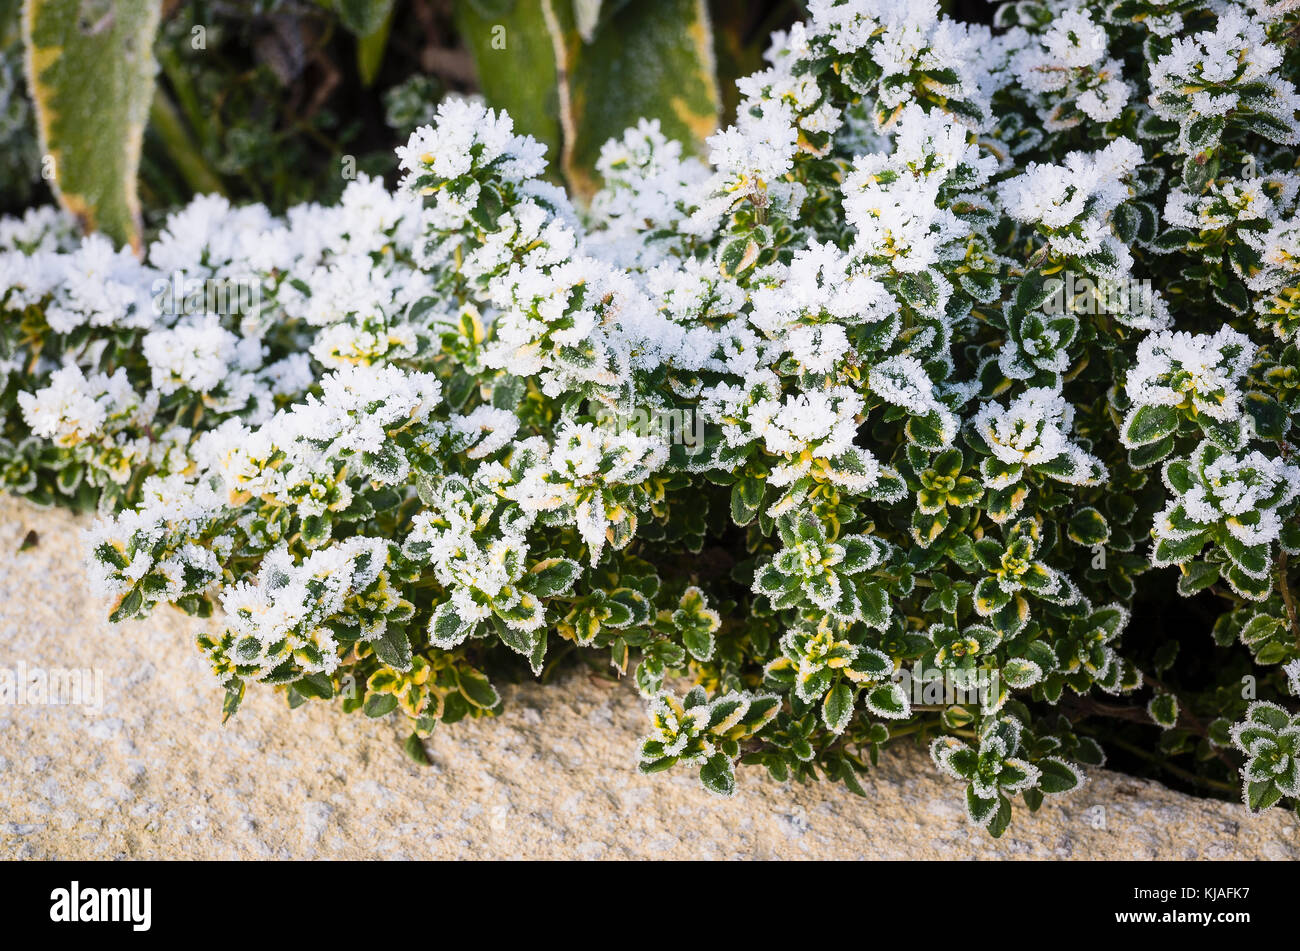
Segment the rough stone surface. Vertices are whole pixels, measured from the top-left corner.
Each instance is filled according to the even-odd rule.
[[[646,719],[632,689],[577,676],[560,685],[506,689],[507,711],[501,718],[441,727],[428,745],[434,765],[421,769],[402,756],[397,718],[376,722],[313,703],[291,712],[271,690],[252,689],[239,715],[223,728],[219,721],[220,694],[191,643],[199,624],[163,608],[151,619],[115,629],[81,579],[79,522],[61,512],[42,512],[14,500],[0,498],[0,668],[96,668],[103,674],[103,709],[97,714],[72,706],[0,705],[0,858],[988,858],[1300,858],[1300,827],[1280,809],[1253,820],[1241,806],[1191,798],[1154,784],[1098,769],[1078,794],[1048,802],[1037,816],[1019,808],[1011,830],[996,842],[966,822],[957,785],[937,775],[922,750],[895,748],[865,780],[865,801],[832,784],[782,787],[756,771],[741,771],[740,793],[731,801],[712,798],[687,774],[640,777],[633,768],[635,743]],[[40,536],[34,549],[17,551],[30,529]]]

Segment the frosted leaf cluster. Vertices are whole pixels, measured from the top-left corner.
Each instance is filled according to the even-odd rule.
[[[1241,394],[1238,383],[1253,362],[1255,348],[1248,337],[1226,326],[1213,335],[1193,335],[1185,332],[1165,331],[1149,335],[1137,347],[1136,364],[1129,372],[1125,385],[1127,394],[1135,406],[1185,406],[1195,413],[1222,422],[1241,415]]]
[[[1022,28],[1013,29],[1002,41],[1015,50],[1010,59],[1010,68],[1023,92],[1029,96],[1046,130],[1058,132],[1073,128],[1088,120],[1102,123],[1112,121],[1121,115],[1133,92],[1132,85],[1124,80],[1122,64],[1108,54],[1109,40],[1103,23],[1094,20],[1092,11],[1068,4],[1054,4],[1053,15],[1047,29],[1038,34],[1032,34]]]
[[[1170,51],[1151,64],[1149,105],[1158,116],[1179,123],[1178,148],[1188,154],[1216,144],[1229,122],[1256,117],[1252,129],[1273,141],[1293,145],[1300,141],[1300,127],[1297,123],[1300,99],[1293,82],[1279,75],[1283,57],[1282,48],[1269,40],[1265,24],[1254,18],[1253,11],[1230,5],[1223,8],[1213,29],[1173,39]]]

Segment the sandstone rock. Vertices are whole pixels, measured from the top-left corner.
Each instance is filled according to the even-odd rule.
[[[219,722],[220,693],[192,644],[203,624],[162,608],[149,620],[114,628],[83,582],[78,522],[65,513],[42,511],[8,498],[0,500],[0,668],[96,668],[103,676],[103,707],[96,713],[72,706],[0,706],[0,858],[993,858],[1300,858],[1300,827],[1281,809],[1253,820],[1240,805],[1197,799],[1107,770],[1093,770],[1088,786],[1071,796],[1049,801],[1036,816],[1019,808],[1011,830],[997,842],[967,824],[956,784],[936,774],[923,751],[905,745],[892,749],[865,781],[867,800],[832,784],[781,786],[754,770],[741,770],[739,795],[726,801],[708,796],[687,773],[642,777],[635,772],[635,744],[646,723],[642,706],[633,689],[577,675],[560,685],[506,688],[507,711],[501,718],[440,727],[429,743],[432,767],[419,768],[401,755],[398,717],[376,722],[313,703],[291,712],[271,690],[251,689],[240,714],[224,727]],[[18,554],[22,539],[34,528],[39,544]]]

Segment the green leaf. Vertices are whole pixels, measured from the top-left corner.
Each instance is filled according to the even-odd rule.
[[[942,422],[938,414],[933,412],[923,416],[913,416],[908,419],[905,428],[905,434],[910,442],[928,450],[937,450],[942,448],[946,445],[942,429]]]
[[[1076,512],[1069,522],[1067,528],[1067,533],[1070,539],[1078,544],[1091,547],[1105,543],[1110,538],[1110,527],[1104,516],[1094,507],[1085,507]]]
[[[1225,118],[1219,114],[1214,116],[1202,116],[1192,121],[1187,127],[1186,137],[1187,143],[1193,152],[1199,152],[1217,144],[1226,124]]]
[[[1179,494],[1184,494],[1188,492],[1194,483],[1193,477],[1187,460],[1171,460],[1165,467],[1165,476],[1172,488]]]
[[[748,736],[757,733],[776,716],[779,711],[781,702],[778,697],[768,695],[753,697],[746,712],[742,717],[740,722],[744,727]]]
[[[1256,654],[1255,659],[1258,664],[1268,666],[1281,663],[1293,655],[1291,648],[1284,642],[1276,641],[1266,644],[1260,648]]]
[[[1001,678],[1008,687],[1015,689],[1021,689],[1031,686],[1042,679],[1043,673],[1038,664],[1024,658],[1015,657],[1008,660],[1001,669]]]
[[[1244,800],[1251,812],[1260,812],[1277,803],[1282,797],[1282,792],[1272,780],[1247,782],[1244,789]]]
[[[482,709],[489,710],[497,706],[500,702],[499,695],[488,679],[482,674],[475,670],[469,669],[459,669],[457,675],[461,695],[473,705]]]
[[[305,676],[291,685],[301,696],[326,700],[331,699],[334,694],[332,683],[327,675],[322,673],[314,673]]]
[[[499,218],[505,209],[505,203],[500,191],[494,185],[486,184],[481,187],[478,201],[471,212],[471,217],[482,230],[489,232],[500,230]]]
[[[429,631],[430,640],[437,646],[444,649],[450,649],[460,644],[467,636],[467,626],[456,611],[452,602],[447,601],[439,604],[435,609],[430,622]]]
[[[1213,296],[1228,309],[1237,314],[1244,314],[1249,308],[1250,301],[1245,286],[1239,283],[1233,282],[1222,288],[1216,287],[1212,289]]]
[[[1270,548],[1268,544],[1246,545],[1233,535],[1228,534],[1224,537],[1222,546],[1233,562],[1245,572],[1255,577],[1262,577],[1268,573],[1270,566]]]
[[[235,715],[245,695],[246,685],[242,679],[236,678],[227,684],[226,691],[223,698],[222,709],[222,720],[223,724]]]
[[[1153,666],[1157,673],[1162,673],[1170,668],[1176,660],[1180,646],[1180,642],[1176,640],[1170,640],[1161,645],[1157,650],[1153,659]]]
[[[1017,286],[1015,293],[1015,309],[1022,314],[1038,310],[1061,289],[1060,279],[1045,280],[1041,271],[1030,271]]]
[[[1140,221],[1140,214],[1137,206],[1127,202],[1117,207],[1112,214],[1112,224],[1116,231],[1117,235],[1124,244],[1132,244],[1137,237]]]
[[[374,718],[382,717],[395,710],[398,705],[398,697],[388,693],[372,693],[365,698],[364,711],[367,716]]]
[[[412,664],[413,657],[409,639],[403,626],[389,624],[386,628],[382,636],[370,643],[376,655],[384,664],[397,670],[409,670]]]
[[[431,766],[431,761],[421,738],[416,732],[412,732],[407,738],[404,744],[404,753],[415,763],[422,766]]]
[[[313,516],[306,516],[302,521],[301,536],[303,543],[309,548],[313,549],[321,547],[329,540],[332,534],[332,520],[327,516]]]
[[[700,769],[700,781],[708,791],[720,796],[729,797],[734,795],[736,786],[733,762],[723,753],[719,752],[710,757]]]
[[[1011,807],[1010,800],[1004,796],[998,795],[996,809],[988,823],[987,830],[993,838],[999,838],[1009,826],[1011,818]]]
[[[154,93],[155,62],[151,49],[160,17],[161,0],[110,3],[105,0],[28,0],[23,16],[31,94],[35,104],[42,151],[53,159],[55,189],[62,204],[89,231],[101,231],[115,241],[141,253],[141,221],[136,179],[144,131]]]
[[[1254,646],[1262,643],[1281,632],[1284,626],[1281,619],[1262,613],[1255,613],[1242,627],[1240,635],[1241,641],[1248,646]]]
[[[1155,549],[1155,554],[1161,563],[1169,564],[1186,562],[1198,555],[1206,543],[1207,538],[1204,532],[1181,539],[1159,539]]]
[[[758,259],[760,248],[751,238],[745,236],[730,241],[722,247],[719,258],[719,269],[722,275],[729,278],[734,278],[753,265]]]
[[[1127,421],[1124,428],[1124,442],[1131,449],[1155,443],[1176,431],[1178,426],[1178,413],[1173,407],[1154,405],[1143,405],[1138,408]]]
[[[651,774],[669,769],[677,762],[677,757],[664,757],[656,759],[651,759],[643,760],[638,763],[638,771],[643,774]]]
[[[1051,757],[1040,760],[1036,764],[1041,771],[1038,787],[1043,792],[1049,794],[1057,794],[1067,792],[1075,789],[1082,785],[1083,779],[1082,774],[1070,764],[1056,758]]]
[[[143,606],[144,600],[140,588],[137,584],[123,597],[109,616],[109,620],[114,623],[133,618],[138,614]]]
[[[941,715],[941,719],[944,726],[953,730],[960,729],[972,723],[974,719],[974,714],[964,706],[954,704],[944,709]]]
[[[826,693],[822,706],[822,718],[827,728],[836,735],[842,733],[852,716],[854,696],[852,688],[848,684],[840,683]]]
[[[1148,712],[1154,722],[1164,729],[1172,729],[1177,722],[1179,711],[1177,700],[1172,693],[1158,693],[1148,704]]]
[[[1182,566],[1182,572],[1178,581],[1178,591],[1181,596],[1188,597],[1211,586],[1219,579],[1220,569],[1217,564],[1202,562],[1188,562]]]
[[[634,588],[622,586],[609,592],[609,605],[621,605],[627,608],[632,618],[630,624],[643,624],[649,620],[651,612],[651,604],[641,592]]]
[[[882,717],[896,719],[904,718],[910,714],[910,704],[906,694],[900,685],[890,682],[878,686],[869,691],[866,696],[866,705],[870,711]]]
[[[393,22],[394,0],[379,0],[374,6],[387,8],[379,27],[368,33],[358,33],[357,59],[358,71],[363,86],[368,87],[374,83],[382,64]]]
[[[731,512],[733,520],[737,525],[743,526],[749,524],[757,514],[764,498],[766,484],[763,480],[750,476],[744,476],[735,482],[731,491]]]
[[[1244,407],[1254,421],[1257,434],[1262,438],[1270,440],[1282,440],[1290,423],[1289,413],[1277,400],[1266,394],[1256,391],[1252,391],[1245,394]]]
[[[682,632],[682,640],[687,651],[698,661],[706,661],[711,658],[714,651],[715,643],[713,634],[705,628],[688,628]]]
[[[986,826],[993,818],[998,808],[998,797],[985,799],[976,794],[973,785],[967,785],[966,790],[966,795],[968,814],[972,821],[979,825]]]
[[[1272,588],[1272,579],[1267,576],[1261,578],[1250,575],[1242,571],[1235,565],[1229,565],[1226,572],[1226,578],[1233,589],[1244,596],[1257,601],[1262,601],[1267,597]]]
[[[1181,250],[1197,239],[1195,233],[1186,228],[1171,228],[1163,230],[1156,238],[1154,244],[1158,250],[1166,252]]]
[[[1175,447],[1175,441],[1172,435],[1148,445],[1131,449],[1129,454],[1130,464],[1135,468],[1141,469],[1153,465],[1166,459],[1173,451]]]
[[[551,558],[539,562],[532,567],[528,584],[532,592],[539,597],[552,597],[569,591],[580,572],[580,565],[571,559],[563,558]]]

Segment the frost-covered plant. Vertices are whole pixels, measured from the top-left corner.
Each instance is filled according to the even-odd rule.
[[[1266,808],[1285,796],[1300,797],[1300,717],[1273,703],[1258,702],[1251,705],[1243,721],[1232,728],[1231,735],[1234,745],[1246,755],[1247,761],[1242,770],[1247,800],[1259,808]]]
[[[37,502],[99,507],[90,560],[116,620],[143,615],[162,602],[224,618],[199,644],[235,711],[249,683],[276,684],[292,704],[338,697],[344,709],[408,717],[412,756],[435,725],[500,709],[493,678],[544,670],[571,647],[631,675],[652,708],[640,768],[698,767],[706,788],[730,795],[738,764],[760,764],[778,779],[830,776],[853,787],[891,737],[921,737],[942,770],[964,782],[971,819],[1000,836],[1018,795],[1030,809],[1083,783],[1082,766],[1101,764],[1096,717],[1150,713],[1163,757],[1191,751],[1210,785],[1241,770],[1252,809],[1296,797],[1294,716],[1300,637],[1289,556],[1300,550],[1293,422],[1300,410],[1297,176],[1296,10],[1281,4],[1043,1],[1003,3],[994,28],[956,23],[914,0],[811,0],[807,20],[774,37],[764,70],[742,80],[738,122],[713,136],[708,161],[688,156],[647,120],[602,150],[603,188],[582,211],[546,179],[543,149],[481,103],[449,98],[398,153],[403,177],[396,194],[361,179],[332,207],[295,207],[283,219],[207,197],[174,214],[141,262],[43,211],[0,224],[5,486]],[[1189,692],[1170,674],[1178,642],[1153,652],[1123,639],[1137,591],[1172,585],[1184,596],[1208,589],[1229,602],[1213,638],[1243,645],[1212,688]],[[246,288],[250,305],[230,312],[167,290],[193,285]],[[1095,692],[1135,696],[1127,706],[1095,702]]]

